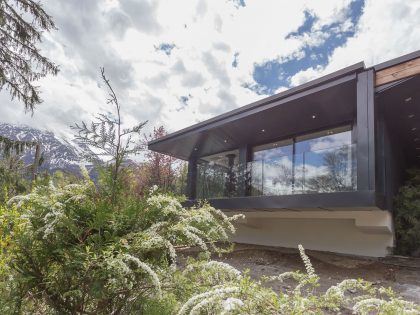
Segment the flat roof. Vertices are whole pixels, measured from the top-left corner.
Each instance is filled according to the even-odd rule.
[[[364,70],[365,66],[364,62],[360,62],[332,73],[307,82],[303,84],[262,99],[219,115],[174,132],[155,140],[148,142],[149,145],[169,139],[189,132],[210,124],[253,109],[298,93],[323,84],[334,80],[359,70]]]
[[[251,103],[182,129],[155,140],[149,142],[148,146],[151,150],[184,159],[188,159],[193,154],[192,150],[197,150],[196,144],[204,141],[207,137],[206,133],[213,129],[229,124],[249,116],[278,105],[293,101],[299,98],[307,96],[312,93],[316,93],[335,85],[342,84],[355,79],[355,74],[362,71],[368,70],[363,61],[355,64],[301,85]],[[373,66],[369,68],[378,71],[403,63],[416,58],[420,57],[420,50]],[[183,151],[189,151],[189,157],[186,152],[182,152],[174,146],[185,145],[187,148]],[[195,152],[196,155],[204,155],[203,152]],[[215,148],[213,153],[221,152]]]

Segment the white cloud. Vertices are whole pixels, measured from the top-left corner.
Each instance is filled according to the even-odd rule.
[[[309,80],[332,72],[364,60],[367,67],[383,62],[420,49],[420,29],[417,22],[420,21],[420,0],[402,1],[391,0],[377,1],[371,0],[366,2],[363,14],[360,19],[355,36],[349,39],[345,45],[334,50],[325,69],[321,69],[314,67],[298,73],[291,80],[296,84],[301,84]]]
[[[237,7],[233,1],[217,0],[185,0],[181,2],[168,0],[151,1],[145,0],[92,0],[84,2],[47,0],[44,5],[47,12],[53,16],[59,29],[45,36],[43,52],[60,65],[61,73],[56,77],[48,77],[40,82],[45,102],[37,108],[33,117],[22,112],[23,105],[12,102],[5,92],[1,93],[0,120],[12,123],[24,123],[34,126],[47,128],[67,134],[72,133],[66,126],[82,119],[89,120],[99,111],[112,110],[106,107],[106,91],[101,90],[99,67],[103,65],[123,104],[124,120],[128,123],[149,120],[149,129],[161,124],[173,131],[261,98],[255,93],[243,87],[243,83],[253,83],[252,73],[254,65],[269,60],[302,56],[302,46],[310,43],[315,44],[324,38],[321,32],[309,38],[284,40],[287,34],[296,30],[304,22],[304,10],[309,10],[319,18],[314,28],[336,21],[343,21],[350,0],[330,0],[318,1],[300,0],[287,3],[275,0],[257,1],[246,1],[246,7]],[[298,85],[312,79],[362,60],[371,65],[420,48],[420,29],[417,25],[420,18],[420,1],[387,0],[383,1],[368,1],[355,34],[343,47],[335,49],[326,68],[314,67],[300,72],[291,78],[292,85]],[[169,56],[154,48],[163,43],[172,43],[176,45]],[[187,106],[183,106],[179,99],[183,95],[191,95]],[[235,52],[239,54],[237,67],[232,67]],[[348,21],[342,25],[347,29],[354,26]],[[280,87],[279,92],[287,87]]]

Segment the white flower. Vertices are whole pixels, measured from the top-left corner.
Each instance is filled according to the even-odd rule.
[[[213,268],[217,270],[221,270],[226,273],[233,276],[236,280],[240,280],[242,277],[241,272],[232,266],[226,263],[217,261],[210,261],[203,265],[203,269],[206,269]]]
[[[300,254],[301,257],[305,265],[306,270],[309,276],[311,276],[315,275],[315,271],[311,263],[309,258],[306,254],[304,249],[302,245],[299,244],[298,247]]]
[[[370,298],[358,302],[353,306],[353,310],[355,314],[360,313],[364,314],[366,310],[372,308],[372,307],[376,308],[382,304],[385,303],[384,301],[377,298]]]
[[[196,295],[190,298],[182,307],[178,313],[178,315],[181,315],[186,314],[187,310],[196,305],[196,302],[200,301],[200,302],[209,298],[214,297],[222,298],[227,295],[230,294],[236,293],[240,291],[239,287],[228,287],[226,288],[219,288],[206,292]]]
[[[231,311],[235,309],[244,305],[244,304],[241,300],[237,298],[230,297],[223,301],[222,305],[224,310],[227,311]]]
[[[158,296],[161,297],[162,294],[161,289],[161,284],[159,279],[157,275],[150,267],[150,266],[143,262],[138,259],[138,258],[128,254],[123,254],[122,257],[127,260],[133,262],[137,267],[141,269],[146,273],[148,274],[152,281],[158,292]]]
[[[151,194],[153,194],[158,190],[158,186],[157,185],[153,185],[150,189],[149,192]]]

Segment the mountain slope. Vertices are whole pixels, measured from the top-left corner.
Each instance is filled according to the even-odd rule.
[[[82,156],[82,149],[73,141],[66,140],[55,136],[53,132],[41,130],[22,125],[15,125],[4,123],[0,123],[0,135],[7,137],[12,140],[33,141],[40,142],[44,156],[44,161],[39,170],[51,172],[58,170],[79,174],[81,165],[86,164]],[[34,157],[34,150],[25,153],[23,157],[24,162],[27,164],[33,163]]]

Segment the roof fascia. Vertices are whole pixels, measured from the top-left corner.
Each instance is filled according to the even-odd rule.
[[[265,109],[293,100],[326,88],[330,87],[332,82],[333,85],[340,84],[349,80],[353,79],[354,75],[348,76],[366,68],[364,62],[360,62],[353,65],[301,85],[249,104],[212,118],[172,133],[158,139],[148,142],[148,146],[174,138],[190,132],[202,131],[204,129],[208,129],[220,125],[220,122],[224,123],[238,118],[247,112],[254,113],[256,109],[263,107]],[[271,105],[273,106],[266,107],[266,105]]]

